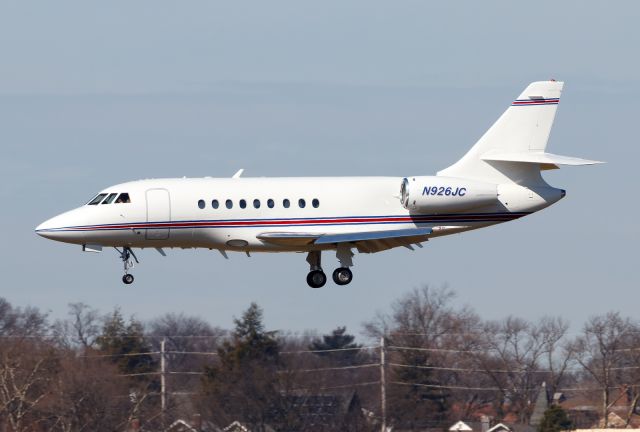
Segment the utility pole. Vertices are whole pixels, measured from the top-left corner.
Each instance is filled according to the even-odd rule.
[[[382,420],[381,425],[381,432],[386,432],[386,389],[385,366],[385,339],[383,335],[380,342],[380,381],[381,387],[380,391],[381,395],[381,416]]]
[[[166,362],[165,353],[166,337],[161,340],[160,348],[161,360],[160,358],[161,374],[161,411],[164,416],[166,409]]]

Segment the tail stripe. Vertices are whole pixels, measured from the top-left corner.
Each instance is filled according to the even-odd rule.
[[[559,98],[548,98],[546,99],[518,99],[513,102],[511,106],[526,106],[547,105],[557,105],[559,102]]]

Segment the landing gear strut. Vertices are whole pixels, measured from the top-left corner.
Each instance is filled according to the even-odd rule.
[[[353,272],[348,268],[354,265],[352,260],[353,254],[350,247],[346,246],[337,246],[336,255],[340,263],[340,267],[335,270],[332,275],[332,279],[336,284],[341,286],[349,284],[353,278]],[[307,277],[307,282],[310,287],[315,288],[320,288],[326,284],[327,278],[321,267],[321,251],[312,251],[308,253],[306,261],[310,264],[310,271]]]
[[[353,274],[349,268],[353,266],[353,253],[348,245],[339,245],[336,250],[336,257],[338,258],[341,267],[337,268],[333,273],[332,277],[334,281],[337,285],[346,285],[350,283],[353,278]]]
[[[131,274],[129,274],[129,270],[133,268],[135,264],[133,263],[140,263],[130,247],[124,246],[121,252],[118,248],[115,248],[118,252],[123,263],[124,269],[124,274],[122,278],[123,283],[128,284],[126,285],[133,283],[135,277]]]
[[[319,288],[325,285],[327,278],[321,267],[321,251],[312,251],[308,253],[307,259],[306,259],[310,266],[310,271],[307,277],[307,281],[308,285],[312,288]]]

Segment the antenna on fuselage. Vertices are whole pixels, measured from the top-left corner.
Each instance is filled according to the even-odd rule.
[[[239,169],[232,177],[233,179],[240,178],[244,171],[244,169]]]

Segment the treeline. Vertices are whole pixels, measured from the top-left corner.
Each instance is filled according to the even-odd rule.
[[[571,336],[568,323],[560,317],[545,317],[534,323],[512,316],[496,321],[484,321],[468,307],[455,307],[451,290],[424,288],[411,291],[362,326],[363,346],[343,326],[326,335],[290,333],[265,329],[261,307],[252,303],[228,329],[215,328],[201,318],[180,314],[167,314],[145,323],[123,316],[117,309],[105,316],[83,303],[70,304],[68,319],[52,321],[36,308],[16,308],[0,297],[0,431],[125,431],[138,424],[145,430],[162,430],[178,419],[224,427],[237,420],[257,431],[268,430],[378,430],[383,419],[382,376],[384,381],[386,424],[407,429],[447,426],[460,419],[473,420],[490,411],[496,423],[506,418],[527,424],[544,382],[549,395],[562,393],[569,397],[579,397],[597,404],[605,427],[611,407],[624,396],[629,410],[622,416],[627,423],[636,412],[640,394],[640,324],[614,312],[590,318],[578,333]]]

